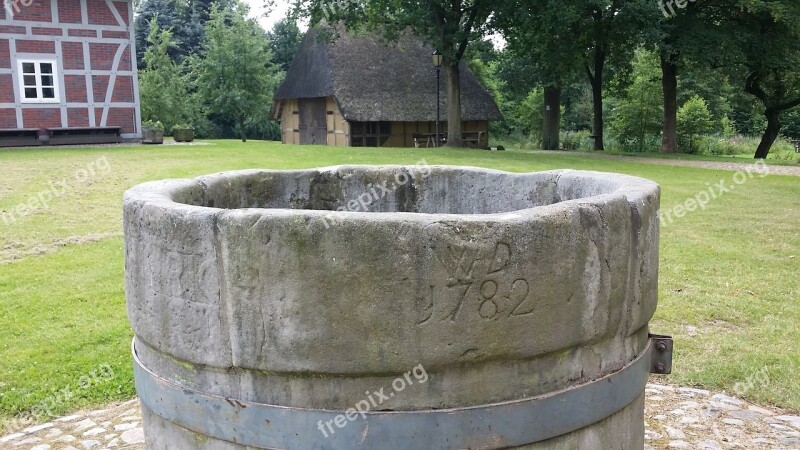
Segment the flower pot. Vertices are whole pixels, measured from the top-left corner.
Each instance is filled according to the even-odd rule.
[[[142,144],[162,144],[164,137],[164,132],[163,130],[147,127],[143,127],[143,135]]]
[[[192,142],[194,137],[193,136],[193,129],[189,128],[173,128],[172,133],[173,131],[173,137],[176,142]]]

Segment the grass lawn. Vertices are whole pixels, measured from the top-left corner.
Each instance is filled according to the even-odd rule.
[[[129,350],[131,335],[124,308],[121,224],[121,194],[129,187],[148,180],[194,176],[225,170],[249,168],[287,169],[342,164],[414,163],[424,158],[430,163],[480,166],[519,172],[566,168],[621,172],[652,179],[662,185],[662,210],[669,209],[721,181],[733,185],[734,172],[659,165],[645,161],[592,158],[576,153],[489,152],[478,150],[426,149],[369,149],[285,146],[276,143],[217,141],[214,145],[113,148],[0,150],[0,210],[11,214],[0,215],[0,423],[0,434],[14,425],[11,419],[45,411],[52,415],[134,396]],[[666,381],[732,391],[735,383],[751,381],[743,396],[756,402],[800,410],[800,229],[800,178],[772,175],[750,179],[711,202],[705,210],[696,210],[661,227],[660,304],[652,330],[675,337],[674,373]],[[64,180],[66,184],[46,207],[38,207],[20,216],[16,206]]]

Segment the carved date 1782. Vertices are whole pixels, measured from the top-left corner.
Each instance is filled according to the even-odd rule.
[[[450,245],[432,248],[438,262],[446,271],[448,276],[444,282],[429,284],[425,294],[416,299],[417,314],[417,325],[424,325],[436,322],[452,322],[481,319],[488,321],[528,315],[534,313],[534,305],[530,295],[530,284],[526,278],[509,273],[508,267],[512,257],[511,247],[507,243],[499,242],[492,249],[477,249]]]

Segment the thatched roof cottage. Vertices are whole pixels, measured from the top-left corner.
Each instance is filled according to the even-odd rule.
[[[434,50],[412,36],[406,36],[395,44],[385,44],[374,36],[349,36],[344,34],[333,40],[318,39],[319,31],[312,28],[306,35],[290,67],[285,80],[275,94],[271,117],[281,123],[282,143],[346,146],[407,147],[432,145],[436,118],[436,78],[431,56]],[[461,65],[461,92],[463,127],[466,142],[482,147],[488,146],[488,125],[490,120],[500,120],[501,114],[491,95],[466,65]],[[440,97],[442,135],[446,133],[446,94],[442,78]]]

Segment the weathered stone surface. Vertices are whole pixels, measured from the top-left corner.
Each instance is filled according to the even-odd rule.
[[[516,174],[480,169],[420,166],[392,167],[339,167],[314,170],[229,172],[196,179],[146,183],[125,194],[126,291],[129,318],[137,338],[136,353],[148,369],[198,390],[238,399],[295,407],[346,409],[362,399],[367,388],[384,385],[421,363],[432,379],[394,399],[393,409],[464,407],[534,396],[611,373],[641,354],[647,342],[647,325],[656,307],[658,255],[658,186],[648,181],[622,175],[569,171]],[[630,435],[643,447],[643,428]]]

